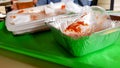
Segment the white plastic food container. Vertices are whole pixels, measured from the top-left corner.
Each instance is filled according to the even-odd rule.
[[[45,25],[45,21],[47,18],[51,18],[50,17],[59,15],[67,13],[66,12],[66,10],[64,8],[65,4],[61,2],[59,3],[52,4],[41,6],[30,8],[18,10],[9,12],[7,15],[6,20],[6,26],[8,30],[9,31],[13,32],[15,34],[22,34],[28,32],[32,32],[40,30],[46,30],[48,28],[46,24]]]

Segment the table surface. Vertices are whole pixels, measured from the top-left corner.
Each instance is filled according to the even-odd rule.
[[[0,58],[6,58],[2,60],[6,62],[7,63],[5,64],[10,63],[14,62],[19,64],[18,65],[23,66],[21,65],[25,66],[23,65],[30,67],[46,68],[50,67],[48,68],[64,68],[64,66],[74,67],[79,68],[77,67],[91,68],[95,67],[114,68],[119,68],[120,66],[120,37],[118,37],[118,40],[114,44],[110,46],[95,52],[81,57],[73,57],[66,51],[56,43],[52,36],[51,31],[40,32],[33,34],[28,34],[19,36],[15,36],[6,30],[3,24],[1,24],[0,29]],[[0,63],[3,65],[3,64],[4,62]],[[9,65],[5,65],[8,66],[10,66]],[[118,33],[120,34],[119,31]],[[25,43],[28,42],[30,43]],[[6,61],[11,61],[9,62]],[[60,64],[62,65],[57,65]],[[14,63],[12,64],[14,65]],[[15,64],[16,66],[17,64]],[[27,68],[26,66],[25,68]],[[7,50],[4,50],[5,49]],[[8,50],[10,51],[7,51]],[[14,52],[11,52],[12,51]],[[55,64],[56,63],[58,64]]]
[[[68,68],[66,67],[61,65],[46,61],[38,59],[28,56],[21,54],[20,54],[6,50],[0,48],[0,68],[57,68],[55,67],[60,68]]]

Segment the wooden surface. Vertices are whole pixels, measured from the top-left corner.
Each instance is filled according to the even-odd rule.
[[[98,6],[100,6],[106,9],[109,9],[110,7],[110,1],[112,0],[98,0]],[[114,0],[114,11],[120,11],[120,0]]]
[[[0,68],[36,68],[34,66],[27,64],[25,64],[21,62],[11,59],[7,57],[1,56],[0,54]]]
[[[97,5],[102,7],[106,9],[110,9],[110,0],[98,0],[98,4]]]
[[[60,65],[56,64],[46,61],[38,59],[28,56],[22,54],[18,54],[14,52],[8,51],[0,48],[0,68],[67,68],[67,67]]]

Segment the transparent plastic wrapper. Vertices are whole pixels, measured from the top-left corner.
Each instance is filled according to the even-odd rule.
[[[59,43],[65,48],[72,54],[75,56],[82,56],[93,52],[104,48],[111,45],[115,43],[118,38],[118,37],[120,33],[120,29],[119,27],[115,27],[113,22],[111,20],[109,16],[103,8],[94,6],[92,7],[83,7],[83,9],[84,11],[80,14],[67,16],[67,18],[63,17],[64,18],[57,19],[48,23],[46,23],[50,26],[54,36],[58,43]],[[57,24],[58,23],[60,24]]]
[[[67,12],[70,13],[80,13],[82,8],[83,7],[79,5],[74,3],[74,0],[61,0],[64,4],[65,2]]]
[[[52,2],[48,5],[40,6],[31,8],[23,9],[15,11],[10,12],[7,14],[6,23],[6,24],[8,31],[14,32],[12,33],[17,34],[22,34],[28,32],[34,32],[34,30],[38,31],[39,30],[41,29],[44,30],[43,28],[44,26],[46,31],[47,27],[45,23],[46,20],[50,18],[51,20],[51,17],[65,14],[77,13],[81,12],[81,6],[79,6],[71,1],[67,2],[62,2],[64,1],[57,3],[52,3]],[[35,29],[36,27],[38,29]]]
[[[19,34],[27,32],[35,32],[33,31],[38,29],[39,31],[40,29],[44,30],[43,28],[44,26],[46,31],[46,28],[45,19],[50,17],[59,15],[67,13],[66,12],[65,8],[64,10],[64,5],[66,4],[62,3],[54,3],[56,4],[52,4],[41,6],[30,8],[18,10],[10,12],[7,14],[6,23],[6,24],[8,31],[10,31],[16,34],[16,33]],[[22,31],[24,32],[21,32]]]

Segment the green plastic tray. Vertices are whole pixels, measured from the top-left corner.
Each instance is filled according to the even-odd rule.
[[[58,42],[60,44],[74,56],[80,57],[96,51],[102,49],[111,45],[115,43],[118,38],[120,34],[120,27],[113,28],[109,29],[94,33],[89,36],[86,36],[75,39],[64,34],[59,30],[51,26],[52,27],[50,27],[53,33],[55,40],[56,38],[56,42]]]
[[[4,22],[0,22],[0,48],[6,49],[12,51],[26,55],[40,59],[59,64],[70,67],[79,68],[79,67],[84,68],[88,68],[86,67],[91,68],[97,67],[112,68],[116,68],[120,67],[120,54],[119,56],[120,52],[120,38],[117,40],[115,44],[99,51],[95,52],[79,58],[80,57],[73,57],[66,51],[56,43],[52,35],[51,31],[40,32],[32,34],[27,34],[23,35],[15,36],[10,32],[7,31],[4,25]]]

